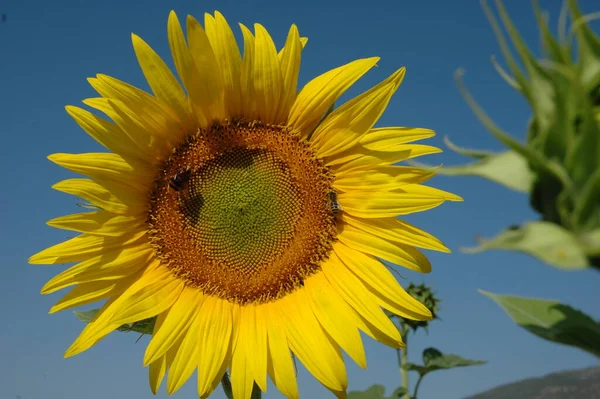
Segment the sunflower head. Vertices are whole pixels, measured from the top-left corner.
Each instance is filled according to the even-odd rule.
[[[107,117],[70,105],[67,110],[77,123],[110,152],[51,155],[51,161],[87,177],[62,180],[52,188],[80,197],[97,208],[92,212],[59,217],[48,222],[53,227],[80,232],[79,236],[46,249],[29,258],[35,264],[76,263],[45,284],[43,294],[73,287],[50,311],[58,311],[98,301],[106,301],[65,354],[69,357],[88,349],[112,331],[127,326],[152,326],[152,337],[143,360],[149,370],[151,390],[156,393],[165,377],[167,393],[176,392],[197,369],[198,396],[207,398],[227,371],[231,376],[231,388],[236,399],[250,398],[254,385],[265,392],[268,375],[287,398],[299,397],[291,353],[323,384],[339,397],[344,397],[347,384],[342,349],[363,368],[367,365],[360,332],[396,348],[404,345],[399,332],[382,309],[411,320],[430,320],[433,312],[406,292],[383,264],[382,259],[427,274],[432,266],[418,248],[448,251],[438,239],[397,217],[426,210],[460,197],[422,184],[433,175],[432,171],[395,164],[406,159],[438,152],[438,148],[412,143],[434,135],[429,129],[400,127],[374,127],[405,75],[403,67],[370,89],[332,110],[334,102],[380,59],[366,58],[351,62],[316,77],[299,90],[296,85],[305,40],[292,25],[283,48],[278,50],[264,26],[255,23],[254,33],[241,24],[244,41],[243,56],[226,19],[219,12],[204,15],[204,28],[193,16],[186,19],[186,32],[173,11],[168,18],[169,44],[178,78],[148,44],[133,34],[133,47],[152,94],[102,74],[88,80],[100,96],[83,101]]]

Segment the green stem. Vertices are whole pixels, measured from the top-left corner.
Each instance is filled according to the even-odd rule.
[[[405,344],[405,347],[397,350],[401,379],[402,387],[405,388],[405,395],[401,397],[404,399],[410,399],[409,388],[409,375],[406,366],[408,362],[408,344],[407,340],[408,332],[408,328],[402,320],[400,323],[400,330],[402,338]]]
[[[425,374],[419,374],[419,376],[416,384],[414,390],[412,397],[413,399],[417,399],[417,395],[420,384]]]
[[[221,383],[224,392],[227,398],[228,399],[233,399],[233,396],[231,383],[229,377],[227,373],[225,373],[222,378]],[[258,386],[254,383],[253,388],[251,395],[251,399],[261,399],[262,393],[262,392]]]
[[[222,378],[221,383],[222,388],[227,398],[228,399],[233,399],[233,396],[231,384],[229,377],[227,373],[225,373]]]

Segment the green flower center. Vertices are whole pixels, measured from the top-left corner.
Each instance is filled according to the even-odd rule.
[[[261,267],[265,267],[284,251],[294,236],[294,226],[301,212],[297,202],[301,194],[284,162],[266,150],[251,150],[244,148],[238,148],[209,161],[193,173],[182,196],[181,207],[189,233],[213,260],[227,265],[242,272],[252,272]]]

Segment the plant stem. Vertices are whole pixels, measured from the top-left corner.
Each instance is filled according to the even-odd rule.
[[[418,380],[417,381],[413,392],[412,399],[417,399],[417,395],[420,384],[425,374],[419,374]]]
[[[408,371],[405,367],[408,362],[408,344],[407,340],[408,332],[408,328],[402,320],[400,323],[400,332],[403,340],[405,344],[405,347],[397,350],[398,359],[401,378],[401,383],[406,392],[404,396],[401,397],[404,399],[410,399],[409,388],[409,376]]]
[[[231,384],[227,371],[223,376],[221,381],[221,385],[223,390],[225,394],[228,399],[233,399],[233,396]]]
[[[225,373],[222,378],[221,383],[223,390],[225,394],[228,399],[233,399],[233,396],[231,384],[229,377],[227,373]],[[251,395],[251,399],[261,399],[262,393],[262,392],[258,386],[254,383],[253,388]]]

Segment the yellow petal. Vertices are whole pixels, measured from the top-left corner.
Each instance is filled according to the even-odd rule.
[[[327,332],[348,354],[360,367],[365,368],[366,364],[365,352],[353,313],[354,312],[342,298],[335,294],[335,290],[329,283],[323,273],[318,273],[305,280],[305,288],[312,309],[320,324]]]
[[[360,144],[370,150],[383,151],[387,148],[393,147],[399,145],[429,138],[435,136],[435,132],[431,129],[402,127],[385,127],[369,129],[369,132],[360,139]]]
[[[277,387],[287,398],[294,399],[298,399],[299,396],[295,370],[288,345],[287,337],[285,331],[278,314],[272,309],[272,305],[268,304],[264,304],[257,310],[263,313],[268,330],[268,372],[273,382]]]
[[[132,42],[139,64],[146,79],[155,96],[171,109],[179,119],[185,126],[193,126],[193,119],[191,116],[186,95],[175,77],[164,62],[149,45],[138,36],[132,33]]]
[[[242,99],[241,111],[242,115],[249,119],[258,119],[258,105],[256,99],[254,84],[254,67],[255,63],[254,58],[256,57],[255,52],[255,40],[254,36],[248,28],[242,24],[239,24],[242,31],[244,42],[244,56],[241,65],[241,76],[240,80],[241,90],[241,101]]]
[[[134,293],[125,292],[124,295],[117,299],[113,305],[113,311],[114,313],[110,319],[110,324],[118,326],[150,318],[165,311],[172,306],[180,295],[184,287],[183,281],[175,277],[167,271],[161,278],[156,278],[154,281],[150,280],[145,286]]]
[[[199,317],[200,319],[200,332],[197,338],[197,343],[201,348],[198,361],[198,395],[203,398],[210,389],[213,381],[222,367],[224,361],[228,353],[230,353],[230,347],[232,328],[232,309],[230,304],[226,301],[213,296],[207,296],[202,306]]]
[[[237,345],[244,345],[248,359],[248,364],[251,370],[250,376],[257,384],[262,391],[267,391],[267,331],[265,322],[262,318],[262,313],[257,312],[257,307],[250,305],[248,306],[241,306],[240,321],[238,336],[239,341]]]
[[[359,251],[353,249],[341,243],[335,243],[334,248],[335,252],[347,267],[367,285],[373,289],[377,296],[384,298],[387,302],[391,303],[393,308],[399,316],[415,319],[422,319],[425,317],[431,318],[431,312],[421,303],[408,294],[400,285],[393,276],[380,261]]]
[[[112,153],[90,153],[76,154],[56,153],[48,156],[49,160],[65,168],[74,172],[86,175],[93,179],[108,180],[118,181],[134,187],[139,191],[143,192],[148,190],[148,186],[154,178],[155,171],[146,163],[138,163],[131,160],[128,161],[119,155]]]
[[[281,67],[282,80],[283,88],[279,105],[278,114],[276,118],[276,123],[286,123],[291,108],[296,99],[297,93],[297,85],[301,59],[301,54],[302,46],[296,25],[292,25],[289,31],[285,45],[279,55],[279,60]]]
[[[55,218],[47,222],[48,225],[56,228],[98,235],[111,236],[120,236],[133,231],[139,231],[141,226],[145,224],[145,220],[141,217],[134,215],[122,215],[102,210],[95,212],[90,212],[68,215]]]
[[[166,372],[167,366],[166,368],[167,362],[166,355],[163,355],[156,361],[149,365],[149,382],[152,393],[156,395],[159,389],[163,379]]]
[[[252,393],[254,381],[253,381],[251,369],[250,360],[247,355],[245,345],[236,345],[233,354],[231,366],[231,381],[233,397],[236,399],[250,399]],[[238,335],[238,342],[240,340],[239,333]]]
[[[152,338],[146,349],[143,362],[144,366],[154,362],[166,354],[169,349],[186,335],[191,324],[196,315],[203,298],[201,291],[193,288],[186,288],[171,308],[164,314],[163,321],[159,328],[155,328]]]
[[[276,118],[283,87],[283,82],[282,75],[275,45],[272,39],[265,28],[259,24],[255,24],[255,32],[256,36],[255,43],[254,62],[253,71],[254,93],[256,97],[257,110],[260,120],[267,123],[279,123]]]
[[[202,301],[198,301],[190,304],[192,314],[195,316],[191,322],[189,328],[182,341],[175,356],[169,372],[167,383],[167,393],[171,394],[177,391],[189,378],[198,365],[198,356],[201,346],[198,340],[200,333],[200,310],[202,306]]]
[[[126,185],[115,181],[94,181],[87,179],[76,179],[67,179],[53,185],[52,188],[56,190],[80,197],[99,207],[108,211],[121,214],[125,213],[135,215],[146,212],[148,205],[146,196]]]
[[[167,310],[177,299],[183,288],[183,282],[173,276],[169,270],[164,267],[159,266],[159,261],[144,271],[143,275],[134,282],[105,309],[96,319],[89,323],[82,333],[68,350],[65,356],[72,356],[87,349],[100,339],[120,326],[153,317]]]
[[[336,391],[342,391],[346,389],[347,385],[346,372],[341,352],[338,345],[328,337],[312,312],[304,290],[298,290],[274,303],[279,306],[280,314],[286,318],[285,326],[288,339],[291,349],[310,372],[324,385],[329,389]]]
[[[120,101],[112,99],[100,98],[90,98],[84,100],[83,103],[104,113],[113,120],[137,147],[138,151],[144,153],[146,158],[153,162],[156,158],[160,158],[170,151],[170,146],[164,137],[152,135],[150,129],[142,119],[140,115]]]
[[[419,196],[423,198],[432,198],[445,200],[450,201],[455,201],[459,202],[463,201],[463,198],[457,195],[438,189],[431,187],[425,186],[418,184],[408,184],[410,185],[405,185],[394,191],[403,194],[415,196]]]
[[[118,280],[129,276],[150,264],[155,255],[154,250],[148,243],[135,243],[128,247],[124,246],[106,250],[101,252],[101,254],[80,263],[67,269],[54,277],[44,285],[41,291],[42,294],[48,294],[72,285],[77,284],[91,283],[97,281]]]
[[[405,157],[399,158],[399,160],[410,159],[418,157],[425,155],[429,155],[443,152],[440,148],[432,146],[427,145],[411,144],[400,144],[399,145],[382,147],[378,150],[369,150],[369,151],[392,152],[403,154],[407,152],[410,153]]]
[[[99,143],[108,149],[120,155],[129,159],[146,159],[144,153],[140,153],[137,146],[130,138],[126,136],[124,132],[116,125],[81,108],[73,106],[65,106],[67,112],[76,122],[81,128]]]
[[[311,139],[311,143],[320,156],[331,156],[341,152],[357,144],[362,136],[375,124],[383,113],[392,96],[400,85],[405,73],[405,69],[401,68],[382,82],[334,110],[316,129]]]
[[[293,127],[301,131],[306,136],[313,130],[327,110],[336,100],[340,96],[356,81],[377,63],[379,57],[370,58],[357,60],[327,72],[313,79],[304,86],[298,95],[291,109],[288,124]]]
[[[362,330],[388,345],[398,347],[402,346],[402,342],[400,334],[397,328],[381,309],[373,296],[365,286],[344,264],[335,253],[332,253],[329,259],[322,264],[322,269],[330,284],[335,288],[337,292],[364,320],[367,324],[359,326]],[[382,335],[378,337],[377,333]]]
[[[206,97],[206,86],[203,79],[199,74],[189,50],[179,21],[174,11],[170,11],[168,22],[168,35],[170,48],[176,69],[184,86],[188,93],[193,110],[199,126],[206,126],[210,117],[210,111],[208,108],[208,103]]]
[[[361,230],[379,237],[385,239],[400,243],[414,246],[426,249],[439,251],[449,253],[450,251],[440,240],[428,233],[415,227],[408,223],[395,218],[386,218],[366,219],[356,218],[346,214],[343,221]]]
[[[97,74],[95,78],[89,78],[88,81],[97,92],[106,99],[113,99],[121,102],[136,115],[143,126],[149,134],[169,140],[182,128],[181,123],[173,112],[153,96],[136,87],[112,77],[102,74]]]
[[[229,25],[221,13],[216,10],[214,18],[209,14],[205,14],[205,26],[207,35],[212,47],[223,77],[224,93],[225,108],[229,110],[228,114],[239,117],[241,114],[241,94],[240,75],[242,58],[233,33]]]
[[[332,168],[336,176],[352,171],[369,170],[378,166],[388,166],[398,162],[410,156],[410,151],[400,152],[402,153],[390,152],[382,152],[368,151],[364,150],[358,150],[357,153],[350,156],[346,156],[336,159],[335,156],[331,157],[326,157],[327,162],[326,164]],[[353,150],[347,150],[346,154]]]
[[[168,351],[154,362],[149,365],[149,381],[152,392],[156,394],[159,389],[163,379],[167,371],[170,367],[178,349],[181,344],[182,339],[180,339],[174,343]],[[154,328],[154,332],[160,329],[165,318],[165,311],[157,316]]]
[[[398,191],[388,192],[384,191],[376,192],[361,191],[357,192],[342,193],[338,195],[338,199],[345,213],[358,217],[367,218],[372,218],[393,217],[423,211],[437,207],[444,202],[444,199],[427,196],[418,193],[396,192]],[[408,186],[402,186],[403,188]]]
[[[429,273],[431,270],[431,265],[428,259],[416,249],[410,246],[389,241],[373,234],[367,233],[345,223],[342,230],[338,235],[339,241],[349,247],[375,256],[407,268],[411,270],[423,273]]]
[[[60,299],[49,311],[50,314],[75,307],[81,306],[115,296],[121,294],[127,288],[129,284],[138,277],[132,276],[134,277],[113,281],[96,281],[82,284],[75,287]]]
[[[127,245],[135,242],[144,236],[147,232],[137,232],[120,237],[106,237],[93,235],[83,234],[45,249],[30,257],[28,262],[34,264],[51,264],[75,262],[89,259],[111,249]]]
[[[209,124],[215,121],[220,121],[225,118],[224,97],[224,85],[222,72],[220,70],[212,47],[206,33],[197,20],[188,14],[187,21],[187,28],[189,51],[194,61],[196,71],[191,78],[198,81],[194,86],[196,92],[192,99],[197,106],[196,108],[201,107],[207,117]]]
[[[435,172],[426,169],[401,166],[375,166],[366,170],[360,170],[354,169],[347,172],[336,173],[336,177],[333,184],[337,188],[343,191],[369,190],[384,191],[391,191],[405,184],[423,183],[435,175]]]
[[[181,291],[182,283],[173,277],[168,269],[160,266],[159,261],[145,269],[140,277],[135,281],[122,293],[115,298],[111,298],[109,306],[102,309],[94,320],[88,324],[80,335],[66,352],[65,357],[73,356],[88,349],[108,334],[124,324],[131,323],[155,316],[163,312],[170,307]]]
[[[302,51],[306,45],[308,41],[308,38],[306,37],[300,37],[299,40],[301,47]],[[285,48],[285,45],[278,53],[278,57],[280,61],[282,60]],[[291,25],[294,26],[296,25]],[[287,46],[287,43],[286,44]]]

